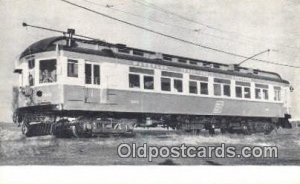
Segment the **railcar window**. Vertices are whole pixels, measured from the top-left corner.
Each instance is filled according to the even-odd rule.
[[[142,51],[134,50],[133,51],[133,55],[143,56],[144,54]]]
[[[29,71],[28,80],[29,86],[34,86],[35,79],[34,75],[35,77],[35,69],[34,71],[35,65],[35,61],[34,59],[30,59],[29,61],[28,59],[28,65]]]
[[[144,89],[154,89],[154,78],[151,76],[144,76]]]
[[[249,87],[244,87],[244,98],[251,98],[251,92]]]
[[[197,65],[197,62],[195,61],[190,60],[190,64],[193,65]]]
[[[168,56],[165,56],[164,54],[163,59],[163,60],[172,61],[172,58]]]
[[[40,83],[49,83],[56,82],[56,60],[54,59],[50,60],[41,60],[40,63]]]
[[[251,94],[250,89],[251,84],[247,82],[238,81],[234,82],[236,83],[236,87],[235,89],[236,93],[236,97],[239,98],[243,98],[241,97],[247,98],[251,98]]]
[[[255,91],[255,98],[258,99],[262,99],[261,90],[262,89],[256,88]]]
[[[277,101],[281,101],[281,92],[280,87],[274,87],[274,100]]]
[[[218,64],[213,64],[213,67],[216,68],[220,68],[220,65]]]
[[[171,79],[169,78],[161,78],[161,90],[164,91],[171,91]]]
[[[223,85],[223,92],[224,96],[226,96],[230,97],[231,95],[230,90],[230,86],[228,85]]]
[[[200,82],[200,94],[207,95],[208,95],[208,83]]]
[[[197,82],[195,81],[189,81],[189,93],[193,94],[197,94],[197,90],[198,92],[197,87]]]
[[[129,87],[132,88],[140,88],[140,75],[136,74],[129,74]]]
[[[178,59],[178,62],[181,63],[186,63],[188,62],[184,59]]]
[[[217,96],[221,96],[221,84],[214,84],[214,95]]]
[[[119,47],[118,52],[124,53],[128,53],[126,54],[130,53],[130,50],[128,48],[120,48]]]
[[[236,97],[238,98],[242,98],[242,87],[240,86],[236,86],[236,90],[235,88],[236,92]]]
[[[261,89],[255,89],[255,93],[256,99],[262,99]]]
[[[174,79],[174,88],[176,92],[183,92],[182,84],[182,80],[180,80]]]
[[[150,75],[154,75],[154,70],[147,69],[134,67],[130,67],[129,70],[129,72],[138,73]]]
[[[33,69],[35,66],[35,60],[34,59],[30,59],[29,61],[28,59],[28,67],[29,69]]]
[[[262,84],[255,84],[255,98],[258,99],[263,99],[268,100],[269,98],[268,89],[268,85]]]
[[[94,68],[93,69],[94,78],[93,76],[94,81],[94,84],[100,85],[100,66],[98,65],[93,65]]]
[[[217,96],[226,96],[230,97],[231,95],[230,90],[231,92],[230,88],[230,85],[231,81],[226,79],[216,78],[214,78],[214,95]]]
[[[67,72],[68,77],[78,77],[78,62],[79,61],[75,60],[68,59]]]
[[[90,64],[85,64],[85,83],[88,84],[92,84],[92,65]]]
[[[263,89],[263,93],[264,99],[268,100],[269,96],[268,98],[268,90],[267,89]]]

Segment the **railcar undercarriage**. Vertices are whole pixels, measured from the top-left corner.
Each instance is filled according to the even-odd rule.
[[[14,122],[19,124],[22,128],[22,133],[27,137],[47,135],[53,135],[57,137],[62,137],[66,138],[71,137],[94,137],[125,136],[127,137],[134,136],[134,127],[155,127],[159,126],[167,128],[171,128],[179,132],[186,132],[192,134],[198,134],[204,131],[208,131],[211,134],[215,134],[215,130],[219,129],[222,134],[229,133],[234,133],[250,135],[250,134],[261,133],[268,134],[280,127],[287,128],[291,128],[291,125],[288,120],[289,117],[281,118],[236,117],[230,116],[210,116],[167,114],[151,114],[129,113],[102,112],[100,113],[79,111],[47,111],[46,113],[43,111],[33,111],[32,109],[29,111],[16,111],[14,114]]]

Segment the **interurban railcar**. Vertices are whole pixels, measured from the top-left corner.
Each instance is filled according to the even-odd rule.
[[[62,135],[70,133],[76,136],[90,136],[106,131],[103,127],[110,126],[113,134],[118,129],[128,131],[132,129],[130,123],[160,124],[180,130],[198,132],[205,129],[213,133],[215,128],[220,128],[222,132],[239,132],[248,133],[263,132],[268,133],[278,127],[290,127],[289,120],[289,82],[281,78],[279,74],[271,72],[253,69],[178,56],[129,47],[122,44],[113,44],[98,40],[88,40],[76,38],[68,36],[46,38],[31,45],[22,53],[16,65],[15,72],[19,74],[19,87],[15,94],[17,106],[14,115],[14,121],[22,125],[22,130],[25,135],[30,136],[48,134]]]

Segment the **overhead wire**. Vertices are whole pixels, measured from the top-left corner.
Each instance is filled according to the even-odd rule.
[[[174,36],[159,32],[155,30],[151,29],[141,26],[137,25],[133,23],[116,18],[98,11],[96,11],[87,7],[71,2],[67,0],[61,0],[61,1],[71,5],[85,10],[110,19],[126,24],[130,26],[138,28],[149,32],[163,36],[169,38],[182,42],[187,43],[192,45],[197,46],[210,50],[221,53],[238,57],[247,59],[249,57],[231,52],[226,51],[219,49],[200,44],[180,38]],[[260,59],[255,58],[251,58],[251,60],[254,60],[271,64],[285,66],[289,67],[300,68],[300,66],[295,66],[284,64],[274,62]]]
[[[259,40],[256,38],[246,35],[232,31],[229,31],[215,27],[198,21],[176,13],[165,9],[158,6],[152,3],[147,2],[139,0],[131,0],[131,1],[146,7],[148,7],[164,13],[168,15],[174,16],[186,21],[190,22],[206,27],[206,28],[229,34],[235,34],[245,38],[252,41],[257,42],[261,42],[261,40]],[[291,46],[290,45],[280,44],[281,45],[284,47],[292,49],[296,49],[299,50],[300,48]]]
[[[126,11],[115,8],[114,9],[114,5],[105,5],[91,1],[87,0],[82,0],[82,1],[99,6],[105,8],[120,12],[126,14],[142,19],[146,19],[153,22],[162,24],[168,26],[174,27],[189,31],[193,33],[196,33],[205,35],[216,38],[216,39],[225,40],[238,43],[241,44],[247,44],[244,42],[239,41],[232,39],[227,38],[220,36],[218,36],[213,34],[202,32],[202,30],[200,29],[194,29],[177,25],[176,24],[172,24],[155,19],[143,16]]]

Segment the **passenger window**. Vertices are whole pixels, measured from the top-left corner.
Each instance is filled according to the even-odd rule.
[[[267,89],[263,89],[263,93],[265,101],[266,99],[267,101],[269,97],[268,96],[268,90]]]
[[[236,86],[235,89],[235,96],[239,98],[242,98],[242,87],[240,86]]]
[[[208,95],[208,83],[206,83],[200,82],[200,94]]]
[[[183,91],[182,86],[182,80],[180,80],[174,79],[174,88],[176,92],[182,92]]]
[[[56,82],[56,60],[54,59],[50,60],[41,60],[40,63],[40,83],[49,83]]]
[[[255,98],[257,99],[261,99],[262,97],[261,93],[261,89],[257,88],[255,88]]]
[[[244,98],[251,98],[251,92],[249,87],[245,87],[244,90]]]
[[[98,65],[93,65],[94,69],[94,84],[100,85],[100,66]]]
[[[221,84],[214,84],[214,95],[217,96],[221,96]]]
[[[164,91],[171,91],[171,79],[169,78],[161,78],[161,90]]]
[[[140,75],[134,74],[129,74],[129,87],[132,88],[140,88]]]
[[[193,94],[197,94],[197,82],[195,81],[189,81],[189,93]]]
[[[236,92],[236,97],[241,98],[242,98],[242,87],[238,86],[237,85],[235,90]]]
[[[223,85],[223,92],[224,96],[226,96],[230,97],[231,96],[230,87],[229,85]]]
[[[92,65],[90,64],[85,64],[85,83],[88,84],[92,84]]]
[[[79,61],[75,60],[68,59],[67,74],[68,77],[78,77],[78,62]]]
[[[281,101],[281,92],[280,88],[274,88],[274,100],[277,101]]]
[[[144,76],[144,89],[154,89],[154,78],[151,76]]]

